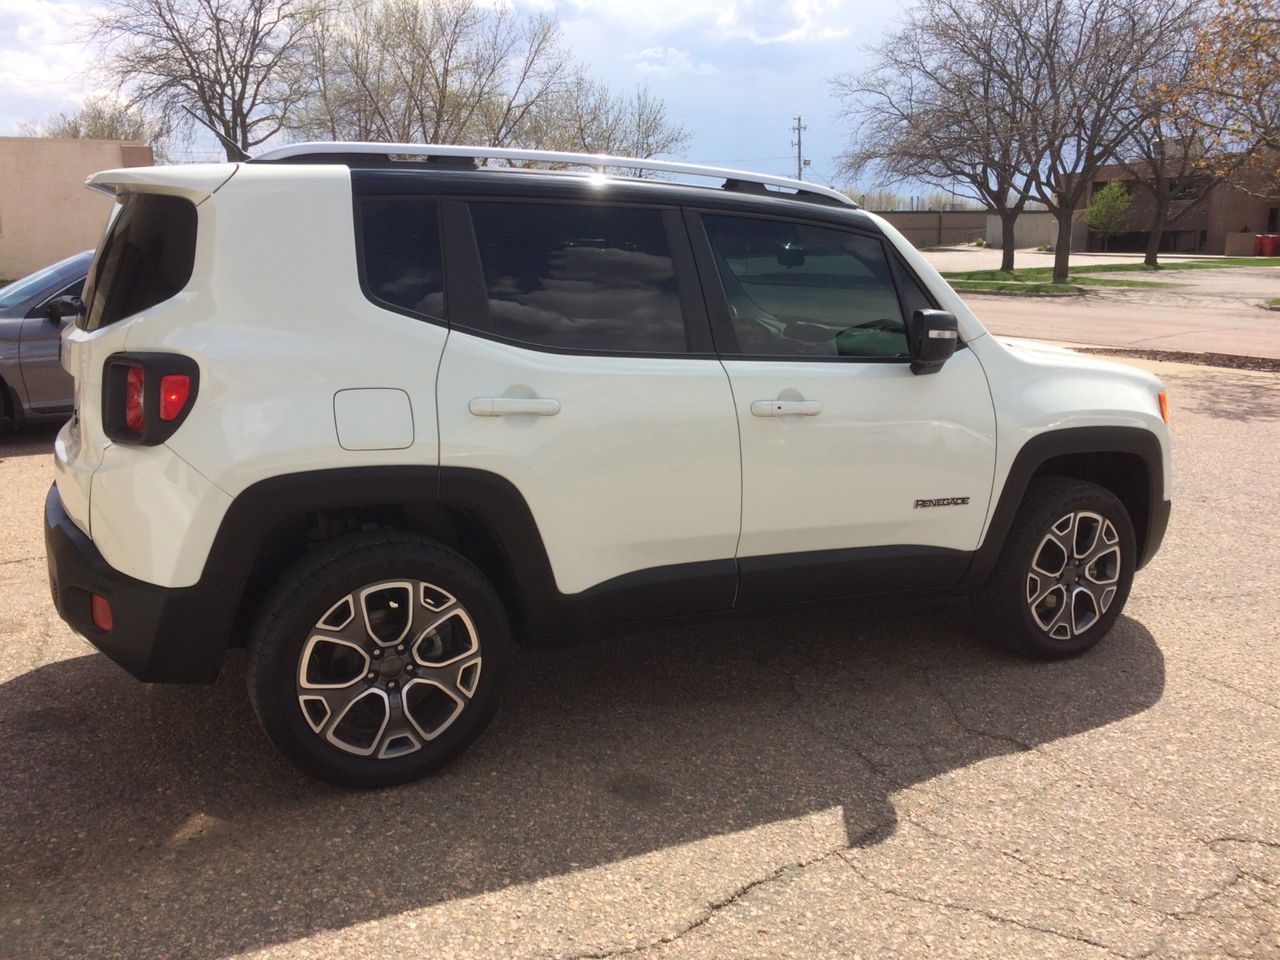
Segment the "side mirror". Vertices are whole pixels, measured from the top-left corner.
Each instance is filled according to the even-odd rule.
[[[911,363],[911,373],[919,375],[936,373],[955,352],[958,342],[958,327],[956,317],[948,312],[937,310],[916,310],[912,316],[908,331],[910,347]]]
[[[45,313],[49,320],[57,322],[67,317],[77,316],[83,312],[84,305],[80,297],[70,296],[60,296],[48,302],[45,306]]]

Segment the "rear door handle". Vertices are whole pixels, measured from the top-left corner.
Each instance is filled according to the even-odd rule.
[[[820,402],[815,400],[759,400],[751,402],[750,409],[753,416],[765,418],[791,416],[815,416],[821,413],[822,408]]]
[[[470,400],[468,408],[472,415],[482,417],[497,417],[520,414],[542,416],[553,416],[559,413],[561,408],[559,400],[547,398],[480,397]]]

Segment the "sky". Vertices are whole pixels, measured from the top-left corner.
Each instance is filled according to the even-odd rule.
[[[903,17],[903,5],[892,0],[648,0],[639,3],[602,0],[515,0],[519,8],[555,14],[574,57],[620,91],[644,83],[666,103],[670,119],[688,129],[693,137],[682,159],[773,174],[795,176],[794,117],[802,115],[804,156],[811,161],[804,178],[845,187],[836,177],[836,157],[845,141],[828,81],[835,75],[865,65],[868,48]],[[0,135],[16,135],[16,124],[75,109],[85,96],[101,88],[86,68],[92,62],[85,31],[95,5],[89,0],[0,0]],[[190,159],[216,159],[219,153],[212,143],[196,143],[186,155]]]

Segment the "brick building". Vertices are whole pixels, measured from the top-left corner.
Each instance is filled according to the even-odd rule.
[[[1160,248],[1161,252],[1248,255],[1255,234],[1280,232],[1280,198],[1262,199],[1227,181],[1216,185],[1199,201],[1166,226]],[[1090,195],[1108,182],[1117,180],[1129,183],[1132,200],[1127,230],[1107,240],[1106,249],[1113,252],[1145,252],[1154,216],[1154,203],[1150,192],[1134,184],[1132,175],[1119,164],[1104,166],[1094,178]],[[1073,232],[1072,250],[1099,251],[1103,249],[1103,239],[1089,230],[1081,219]],[[1243,184],[1258,192],[1261,182]]]

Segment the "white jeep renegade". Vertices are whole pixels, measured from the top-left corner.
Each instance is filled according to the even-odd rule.
[[[461,751],[491,718],[515,643],[594,632],[616,625],[900,590],[970,591],[989,639],[1034,658],[1070,657],[1095,645],[1121,614],[1135,573],[1158,549],[1169,517],[1170,457],[1161,384],[1149,374],[1049,347],[996,340],[894,228],[822,186],[711,168],[575,155],[409,145],[296,144],[240,164],[118,169],[89,179],[117,199],[76,323],[64,336],[63,363],[75,377],[75,415],[56,439],[56,483],[44,507],[51,590],[62,618],[143,681],[210,682],[228,646],[248,642],[250,698],[272,742],[306,771],[339,784],[384,785],[416,778]],[[605,168],[717,178],[712,186],[602,175]],[[595,168],[584,175],[485,165],[492,159]]]

